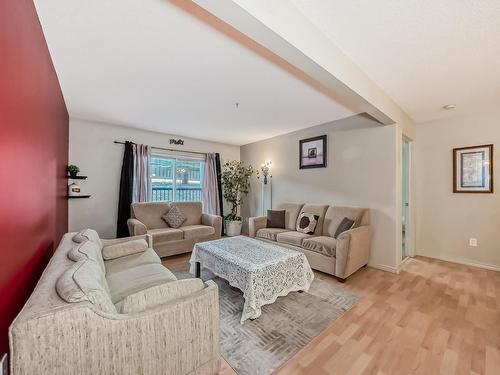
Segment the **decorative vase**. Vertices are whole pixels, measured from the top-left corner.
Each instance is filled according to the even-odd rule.
[[[241,235],[242,221],[228,221],[230,220],[226,221],[226,235],[230,237],[235,236]]]
[[[69,172],[70,177],[73,178],[77,177],[77,173],[79,172]]]

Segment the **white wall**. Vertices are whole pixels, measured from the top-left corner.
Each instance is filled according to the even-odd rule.
[[[402,185],[398,179],[398,158],[401,130],[397,125],[381,126],[373,121],[361,116],[354,116],[347,119],[306,129],[243,146],[241,150],[241,160],[256,167],[268,160],[272,161],[273,206],[283,202],[304,202],[359,206],[370,208],[374,233],[370,265],[392,271],[396,271],[399,264],[397,247],[400,240],[400,217],[397,187]],[[322,135],[328,134],[328,168],[308,169],[300,170],[298,166],[299,139]],[[256,178],[253,178],[251,191],[242,210],[243,217],[260,216],[260,189]]]
[[[417,165],[417,254],[453,261],[477,265],[500,270],[500,201],[497,193],[489,194],[467,194],[453,193],[452,173],[452,148],[485,144],[494,144],[494,179],[495,191],[500,187],[500,173],[497,172],[500,165],[500,153],[497,147],[500,145],[500,110],[486,114],[436,121],[418,125],[416,149]],[[478,247],[468,247],[470,237],[478,238]]]
[[[112,142],[128,140],[153,146],[188,150],[202,152],[217,152],[221,154],[222,161],[239,160],[240,156],[240,147],[236,146],[181,137],[185,140],[183,146],[169,145],[170,138],[180,138],[176,136],[101,123],[87,121],[76,119],[70,119],[69,149],[69,163],[75,164],[80,167],[82,175],[87,175],[88,179],[81,183],[83,193],[92,195],[91,199],[74,199],[69,201],[69,231],[76,231],[88,227],[96,229],[103,238],[114,238],[116,234],[116,225],[120,176],[124,146]]]

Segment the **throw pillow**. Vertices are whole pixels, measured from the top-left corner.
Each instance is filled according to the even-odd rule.
[[[267,222],[266,227],[269,228],[276,228],[285,229],[285,210],[267,210]]]
[[[104,274],[95,261],[89,259],[76,262],[60,276],[56,283],[56,290],[59,296],[67,302],[74,303],[84,301],[88,301],[103,311],[109,313],[118,313],[111,300],[109,293],[109,289]]]
[[[177,206],[173,206],[168,212],[167,214],[162,217],[169,227],[175,228],[179,228],[187,219],[182,213],[178,207]]]
[[[346,217],[344,217],[344,218],[339,225],[334,235],[334,237],[336,240],[338,236],[342,233],[353,228],[355,224],[355,221],[350,219]]]
[[[296,229],[297,232],[299,232],[307,234],[314,234],[318,222],[319,216],[320,215],[316,215],[302,212],[299,216],[297,220]]]
[[[137,239],[103,247],[102,254],[103,258],[106,260],[116,259],[117,258],[143,252],[148,249],[148,243],[143,239]]]

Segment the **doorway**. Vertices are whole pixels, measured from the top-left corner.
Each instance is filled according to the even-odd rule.
[[[405,260],[409,256],[411,221],[410,208],[410,189],[411,149],[410,140],[403,136],[402,153],[402,222],[402,260]]]

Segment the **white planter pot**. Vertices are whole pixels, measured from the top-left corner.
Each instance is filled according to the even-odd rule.
[[[241,235],[242,221],[226,221],[226,235],[230,237],[235,236]]]

